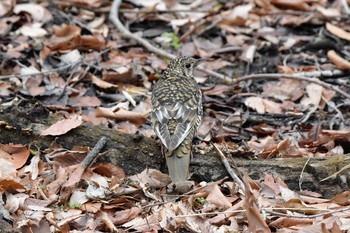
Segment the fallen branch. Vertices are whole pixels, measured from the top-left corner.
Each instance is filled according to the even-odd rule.
[[[130,32],[121,22],[119,18],[119,10],[122,0],[114,0],[112,6],[110,14],[110,19],[112,22],[121,33],[121,36],[125,38],[134,40],[136,41],[143,46],[148,50],[160,56],[172,59],[176,58],[176,56],[161,49],[157,48],[150,43],[146,40],[137,35]],[[214,77],[231,82],[233,80],[232,79],[226,76],[200,66],[198,66],[197,69],[206,73]]]
[[[229,83],[237,83],[243,81],[255,79],[267,79],[284,78],[295,79],[309,82],[317,84],[326,88],[331,89],[344,96],[350,99],[350,95],[333,85],[324,82],[318,79],[314,78],[309,78],[302,76],[282,74],[255,74],[244,76],[238,78],[232,79],[226,76],[205,68],[201,66],[198,66],[198,70],[206,73],[212,76],[223,80]],[[121,36],[125,38],[131,39],[136,41],[143,46],[149,51],[159,55],[173,60],[176,56],[165,51],[161,49],[154,47],[151,43],[137,35],[130,32],[122,23],[119,18],[119,10],[122,0],[114,0],[112,6],[110,14],[110,19],[112,22],[121,33]]]
[[[245,81],[255,79],[269,79],[284,78],[289,79],[300,80],[308,82],[317,84],[328,89],[334,90],[336,92],[344,96],[345,97],[350,99],[350,95],[345,92],[341,90],[337,87],[331,84],[322,81],[316,78],[309,78],[301,76],[292,75],[284,74],[252,74],[250,75],[242,76],[234,79],[233,81],[236,83],[243,81]]]
[[[212,144],[218,153],[222,162],[224,165],[227,171],[230,175],[243,191],[244,193],[245,189],[244,185],[241,179],[236,174],[231,167],[225,156],[221,150],[213,143]],[[237,166],[236,169],[238,169]]]

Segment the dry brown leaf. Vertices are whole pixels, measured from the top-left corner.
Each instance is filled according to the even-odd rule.
[[[101,163],[94,165],[92,168],[94,172],[103,176],[111,178],[112,177],[116,177],[121,180],[122,180],[125,178],[125,174],[123,169],[120,167],[116,165],[109,163]]]
[[[91,109],[88,113],[87,115],[83,115],[82,118],[83,121],[91,122],[92,124],[97,125],[108,125],[108,120],[104,117],[98,117],[97,118],[95,109]]]
[[[312,10],[310,6],[307,4],[305,0],[270,0],[271,3],[276,6],[279,7],[296,10],[305,11],[310,11]]]
[[[303,83],[298,80],[287,79],[283,79],[277,82],[266,82],[263,87],[263,95],[266,96],[275,98],[283,101],[284,100],[289,100],[293,101],[297,100],[303,96],[304,92],[304,87]]]
[[[350,205],[350,191],[345,191],[345,192],[338,194],[331,199],[331,202],[337,203],[338,204],[344,206]]]
[[[132,71],[133,70],[127,67],[120,67],[115,71],[103,71],[102,74],[102,80],[107,81],[105,82],[120,83],[136,83],[140,80],[135,76],[137,75],[133,75]]]
[[[350,70],[350,62],[346,60],[337,54],[334,50],[329,50],[327,54],[328,58],[335,64],[338,69],[345,70]]]
[[[101,105],[101,103],[100,99],[95,96],[78,96],[70,98],[69,104],[72,106],[87,107],[96,107]]]
[[[232,205],[230,201],[227,198],[221,191],[218,185],[214,185],[207,198],[206,197],[206,202],[213,204],[220,210],[225,210],[231,207]]]
[[[259,113],[262,114],[267,112],[275,114],[279,114],[282,113],[281,105],[278,103],[258,97],[252,96],[254,97],[248,97],[244,102],[245,105],[255,110]]]
[[[267,173],[265,173],[264,180],[263,184],[264,184],[272,189],[275,193],[275,194],[279,194],[280,192],[280,186],[277,184],[276,184],[274,179],[273,176]]]
[[[323,87],[317,84],[311,83],[306,86],[306,92],[307,90],[308,97],[305,96],[301,101],[302,104],[306,106],[312,105],[318,107],[319,107],[320,102],[322,97]]]
[[[113,216],[111,216],[111,219],[113,223],[118,225],[123,224],[132,220],[142,211],[140,208],[136,207],[132,207],[131,209],[128,209],[120,211],[115,212]]]
[[[113,84],[110,83],[99,78],[94,75],[91,74],[90,77],[92,81],[92,83],[93,83],[99,87],[103,89],[115,88],[119,87],[117,85]]]
[[[74,171],[71,173],[67,181],[67,182],[64,183],[63,187],[68,188],[74,187],[81,179],[86,168],[85,167],[83,164],[77,164],[79,165],[74,165],[70,167],[75,167]]]
[[[81,28],[75,25],[66,25],[64,24],[60,26],[53,25],[53,32],[54,30],[55,37],[52,38],[52,43],[55,44],[61,43],[63,42],[67,42],[71,40],[75,37],[79,36],[81,33]]]
[[[326,25],[326,29],[331,33],[342,39],[350,41],[350,32],[348,32],[339,27],[336,26],[332,24],[327,22]]]
[[[299,213],[308,215],[312,215],[320,213],[321,210],[319,210],[316,208],[310,207],[305,205],[301,200],[297,199],[291,199],[289,200],[282,206],[288,209],[290,208],[292,212],[293,211]]]
[[[249,178],[247,174],[244,174],[243,179],[243,180],[245,187],[245,197],[243,206],[246,211],[246,214],[248,222],[248,227],[250,232],[259,232],[270,233],[271,231],[266,223],[263,218],[256,204],[256,199],[251,189],[249,182]]]
[[[217,96],[223,98],[224,98],[227,96],[223,93],[228,91],[231,90],[232,90],[232,86],[224,85],[216,85],[211,89],[205,90],[204,89],[203,94],[208,95]]]
[[[0,145],[0,157],[4,158],[13,164],[13,166],[17,169],[21,168],[27,161],[29,157],[30,153],[30,151],[27,147],[27,146],[16,144],[18,145],[14,145],[8,144],[9,145],[1,144]]]
[[[1,191],[5,190],[10,193],[15,193],[22,192],[26,190],[24,186],[16,181],[14,180],[0,179],[0,189]]]
[[[170,183],[171,183],[171,179],[170,179],[169,175],[160,172],[160,171],[153,169],[145,169],[144,171],[139,174],[129,177],[130,179],[135,180],[136,180],[145,184],[147,184],[151,187],[158,188],[162,188],[166,186]]]
[[[101,35],[80,35],[73,37],[71,40],[58,43],[54,44],[51,44],[49,47],[51,51],[61,51],[72,50],[77,49],[85,51],[88,50],[94,50],[99,51],[105,49],[106,45],[104,37]]]
[[[79,126],[83,123],[81,120],[75,119],[63,119],[65,120],[61,120],[55,123],[48,128],[42,131],[41,134],[43,136],[49,135],[53,136],[57,136],[62,135],[75,128]]]

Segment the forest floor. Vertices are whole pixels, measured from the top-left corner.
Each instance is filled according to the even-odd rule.
[[[1,0],[0,7],[0,112],[5,116],[5,109],[21,107],[22,114],[30,116],[34,122],[28,122],[28,128],[21,128],[21,133],[33,134],[37,130],[40,136],[35,141],[23,142],[10,138],[0,141],[0,232],[315,232],[332,233],[349,232],[350,226],[349,176],[350,130],[350,16],[349,1],[269,0],[162,0],[113,0],[53,0],[49,1]],[[71,146],[61,145],[55,140],[80,129],[87,122],[132,136],[130,140],[137,140],[138,135],[149,139],[151,145],[156,138],[150,124],[150,99],[152,88],[170,61],[177,56],[191,56],[206,59],[194,73],[203,94],[204,117],[193,146],[194,153],[203,157],[213,151],[220,155],[231,177],[207,181],[195,179],[195,187],[185,194],[168,194],[167,189],[170,179],[166,173],[150,168],[136,174],[125,170],[125,164],[112,163],[86,162],[86,155],[93,151],[82,142]],[[282,177],[266,172],[260,179],[252,178],[235,165],[238,157],[247,161],[281,159],[305,159],[300,168],[299,187],[291,189]],[[342,190],[327,197],[318,190],[310,190],[303,183],[303,175],[311,159],[329,160],[342,156],[342,162],[335,165],[336,169],[317,178],[317,182],[327,185],[332,180],[338,182]],[[16,132],[16,125],[24,122],[13,122],[7,114],[5,118],[0,118],[0,132]],[[33,125],[46,116],[53,120],[49,126],[39,129]],[[52,142],[43,149],[36,141],[46,138]],[[102,137],[100,150],[108,138]],[[327,169],[328,163],[322,163],[323,169]],[[40,111],[34,111],[40,102]]]

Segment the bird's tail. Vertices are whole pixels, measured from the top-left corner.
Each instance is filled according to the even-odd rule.
[[[172,182],[176,183],[180,181],[187,181],[189,172],[189,166],[191,154],[191,145],[190,140],[185,139],[174,151],[170,151],[165,149],[164,153],[166,158],[166,161],[169,172],[169,174],[172,180]]]

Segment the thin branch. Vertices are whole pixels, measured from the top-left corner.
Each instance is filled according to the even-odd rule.
[[[92,162],[96,157],[98,154],[102,149],[107,142],[107,137],[104,136],[100,138],[100,139],[95,145],[89,153],[84,159],[82,162],[82,165],[86,168],[90,167],[90,166]]]
[[[243,191],[245,190],[244,184],[243,183],[239,177],[236,174],[231,167],[228,161],[222,151],[213,143],[211,143],[214,147],[218,153],[222,162],[224,165],[227,171],[230,175]]]
[[[199,213],[183,215],[179,215],[173,217],[175,218],[190,217],[200,216],[211,215],[227,214],[238,213],[243,213],[247,211],[243,209],[244,210],[235,210],[231,211],[215,212]]]
[[[181,12],[198,13],[214,13],[214,11],[203,10],[185,9],[174,9],[160,10],[154,9],[156,10],[142,9],[120,9],[119,12],[126,13],[132,13],[139,14],[137,13],[151,14],[168,13],[177,13]]]
[[[322,81],[316,78],[309,78],[302,76],[283,74],[271,74],[267,73],[269,74],[254,74],[238,77],[240,78],[235,78],[233,81],[236,83],[243,81],[245,81],[255,79],[269,79],[284,78],[289,79],[300,80],[308,82],[317,84],[328,89],[334,90],[336,92],[344,96],[345,97],[350,99],[350,95],[338,88],[338,87],[328,83]]]
[[[331,89],[346,97],[350,99],[350,95],[333,85],[324,82],[318,79],[313,78],[309,78],[301,76],[281,74],[255,74],[244,76],[237,78],[233,79],[233,80],[225,75],[216,72],[205,68],[199,65],[197,69],[210,75],[228,82],[229,83],[237,83],[243,81],[254,79],[266,79],[285,78],[301,80],[317,84],[329,89]],[[151,43],[137,35],[130,32],[121,22],[119,18],[119,10],[122,0],[114,0],[112,6],[110,14],[110,19],[112,22],[121,33],[121,36],[125,38],[131,39],[136,41],[143,46],[149,51],[159,55],[173,60],[176,56],[161,49],[154,47]]]
[[[136,41],[143,46],[149,51],[159,55],[160,56],[172,59],[176,58],[176,56],[161,49],[157,48],[151,44],[151,43],[137,35],[130,32],[121,22],[119,18],[119,8],[121,4],[121,0],[114,0],[112,6],[110,14],[110,19],[112,22],[121,33],[121,36],[125,38],[131,39]],[[217,78],[229,81],[233,81],[228,77],[226,76],[200,66],[198,66],[197,69]]]
[[[311,158],[310,156],[307,161],[305,163],[302,169],[299,179],[299,190],[302,191],[303,174],[304,174],[305,169]]]
[[[0,80],[7,79],[15,77],[27,77],[37,75],[51,74],[52,73],[61,72],[72,67],[74,67],[82,62],[80,59],[78,62],[70,64],[64,65],[60,67],[50,70],[38,72],[37,73],[25,74],[18,74],[8,75],[0,76]]]
[[[350,209],[350,207],[345,208],[336,210],[329,211],[322,213],[311,215],[302,215],[286,214],[278,212],[272,211],[270,211],[266,209],[264,209],[266,212],[271,214],[275,216],[284,217],[301,218],[313,218],[320,217],[331,214],[342,212],[349,211]]]

